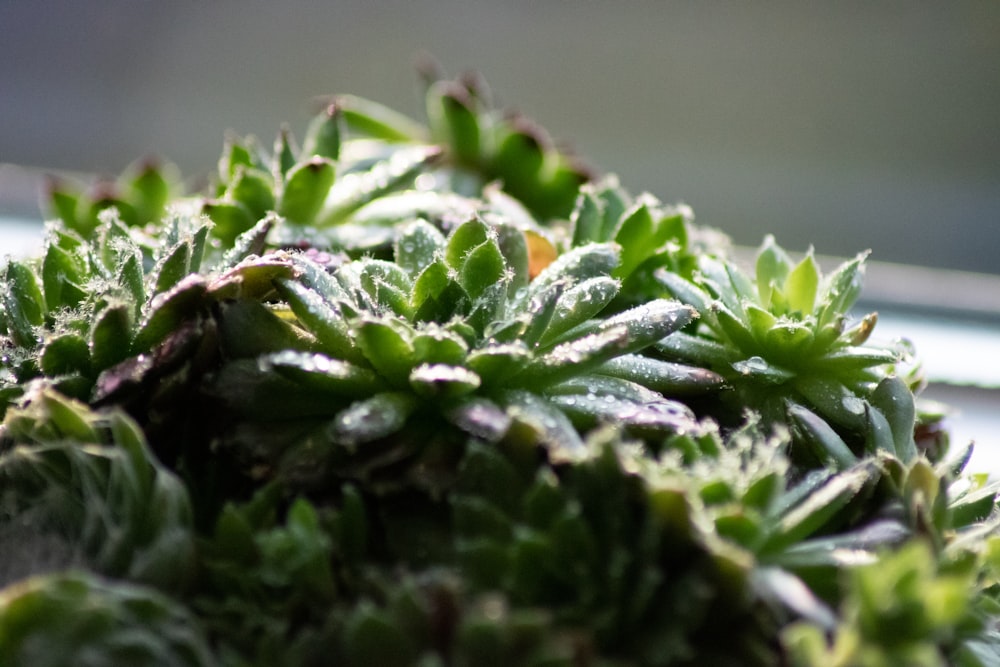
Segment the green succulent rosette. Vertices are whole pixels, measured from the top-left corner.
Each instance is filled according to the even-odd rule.
[[[147,160],[90,189],[52,181],[44,249],[38,257],[4,260],[0,308],[0,661],[5,664],[396,665],[997,664],[997,483],[965,470],[971,447],[951,451],[938,414],[923,405],[905,348],[869,342],[877,318],[855,315],[866,255],[860,255],[823,276],[811,251],[797,261],[767,237],[749,273],[734,258],[725,235],[696,223],[690,208],[627,192],[613,176],[597,178],[529,121],[495,108],[481,78],[426,80],[426,124],[351,95],[329,98],[298,143],[286,127],[267,151],[253,137],[228,136],[216,174],[203,192],[186,192],[173,168]]]

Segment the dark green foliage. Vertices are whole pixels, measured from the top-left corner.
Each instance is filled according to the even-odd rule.
[[[849,311],[861,290],[864,254],[823,276],[811,253],[796,262],[768,237],[749,276],[728,256],[725,236],[695,224],[690,209],[627,193],[612,176],[595,181],[533,124],[494,110],[481,79],[430,80],[425,96],[428,127],[364,99],[337,96],[308,126],[301,148],[284,128],[269,155],[254,138],[228,136],[213,185],[202,195],[182,196],[169,169],[148,162],[86,195],[53,182],[46,245],[40,258],[5,261],[0,315],[0,664],[353,665],[988,665],[1000,663],[997,483],[964,471],[969,448],[949,458],[947,435],[915,394],[921,383],[906,350],[870,345],[874,314],[853,322]]]

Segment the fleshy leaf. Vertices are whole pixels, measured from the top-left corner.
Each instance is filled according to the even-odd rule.
[[[447,243],[441,232],[424,220],[417,220],[405,228],[399,235],[394,243],[394,251],[395,261],[415,278],[435,260],[439,253],[443,253]]]
[[[539,341],[543,346],[558,338],[561,334],[601,312],[619,292],[620,282],[609,277],[598,277],[582,281],[558,296],[554,309],[544,329],[544,333]]]
[[[340,154],[341,140],[341,110],[335,103],[328,106],[324,112],[314,117],[309,126],[303,141],[301,158],[322,157],[336,162]]]
[[[799,503],[787,511],[781,518],[776,531],[763,547],[763,552],[772,552],[804,539],[818,530],[829,521],[859,494],[864,487],[877,481],[879,474],[877,466],[870,462],[864,462],[836,474],[810,493]]]
[[[412,371],[409,378],[410,385],[417,394],[426,398],[452,398],[473,392],[481,386],[481,379],[476,373],[464,367],[441,364],[421,364]]]
[[[327,186],[328,194],[324,192],[325,202],[320,202],[321,212],[317,209],[310,218],[317,217],[317,226],[326,226],[339,224],[358,209],[390,192],[407,187],[419,171],[438,159],[441,154],[441,149],[434,146],[416,146],[399,149],[387,159],[378,163],[366,172],[345,174],[331,187]]]
[[[387,392],[374,395],[370,398],[356,402],[340,413],[330,425],[329,432],[334,441],[346,445],[353,446],[370,442],[390,435],[403,428],[416,406],[415,399],[409,394]]]
[[[640,355],[628,354],[612,359],[599,366],[594,372],[628,380],[657,391],[667,396],[694,395],[720,389],[725,383],[725,379],[716,373],[703,368],[655,359]]]
[[[534,440],[544,447],[552,463],[567,463],[576,461],[585,456],[587,448],[572,424],[563,412],[535,394],[525,391],[505,392],[502,398],[507,407],[507,412],[513,422],[511,430]]]
[[[761,305],[766,309],[770,306],[772,290],[777,287],[779,289],[783,286],[792,266],[791,260],[782,248],[776,244],[773,236],[768,234],[758,254],[756,262],[756,278],[757,288]]]
[[[384,382],[372,371],[326,355],[286,350],[261,357],[258,362],[262,369],[274,369],[281,375],[317,391],[347,397],[354,397],[372,394],[384,389]]]
[[[791,270],[786,279],[784,287],[784,291],[790,310],[805,315],[812,313],[816,302],[816,296],[819,283],[819,273],[811,248],[804,258]]]
[[[305,224],[312,223],[322,208],[335,179],[335,166],[329,159],[315,157],[305,162],[299,163],[288,172],[277,205],[278,213],[294,223]]]
[[[405,385],[416,360],[412,340],[412,334],[394,321],[367,318],[358,322],[355,329],[358,342],[370,364],[391,383],[397,386]]]

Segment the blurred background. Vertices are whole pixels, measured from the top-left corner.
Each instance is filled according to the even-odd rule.
[[[227,127],[271,141],[281,121],[303,128],[313,95],[351,92],[420,116],[412,61],[419,51],[431,52],[451,74],[470,68],[483,72],[498,98],[533,117],[601,169],[618,173],[627,186],[693,205],[699,221],[723,228],[741,243],[756,245],[767,231],[787,246],[846,256],[870,247],[878,260],[999,273],[1000,225],[1000,4],[994,1],[931,3],[766,3],[495,1],[469,0],[346,2],[189,2],[6,0],[0,3],[0,163],[116,174],[139,155],[156,154],[178,163],[188,175],[212,169]],[[33,192],[26,203],[6,194],[0,206],[33,215],[37,207]]]
[[[0,0],[0,256],[39,239],[38,188],[41,174],[54,170],[114,176],[139,156],[158,155],[195,177],[213,170],[227,129],[256,134],[268,145],[284,120],[301,134],[317,94],[357,93],[422,118],[413,64],[418,53],[430,52],[451,75],[472,68],[483,73],[498,99],[532,117],[602,171],[617,172],[628,189],[692,205],[699,222],[720,228],[740,244],[755,247],[768,232],[789,249],[849,257],[871,247],[875,262],[869,275],[869,305],[885,315],[878,331],[913,333],[940,392],[963,409],[967,426],[982,418],[978,440],[994,438],[1000,471],[1000,397],[1000,341],[1000,2],[959,0],[946,3],[818,3],[486,1],[482,0],[307,2],[191,2]]]

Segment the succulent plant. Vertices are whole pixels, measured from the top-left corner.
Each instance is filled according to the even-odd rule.
[[[952,453],[938,414],[922,406],[906,349],[868,343],[876,317],[851,318],[861,286],[864,254],[822,277],[811,251],[799,263],[766,238],[752,276],[741,270],[723,233],[696,224],[689,208],[629,194],[613,176],[597,178],[527,120],[495,110],[481,78],[426,83],[427,127],[381,105],[347,95],[329,99],[298,144],[285,127],[268,154],[253,137],[228,136],[213,182],[202,193],[185,193],[171,167],[146,161],[92,191],[53,181],[45,249],[39,258],[5,261],[0,313],[0,658],[37,664],[111,664],[169,654],[174,664],[391,665],[998,664],[997,483],[964,471],[971,448]]]

